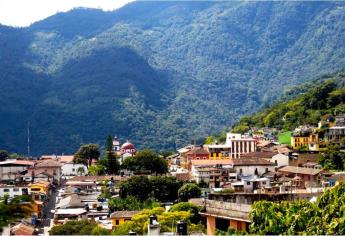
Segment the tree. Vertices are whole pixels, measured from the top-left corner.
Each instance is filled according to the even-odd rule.
[[[339,170],[344,170],[345,168],[345,155],[344,153],[340,151],[340,147],[339,144],[333,143],[329,144],[328,143],[327,149],[325,152],[320,154],[319,157],[319,163],[324,167],[328,169]]]
[[[9,153],[5,150],[0,150],[0,161],[3,161],[9,158]]]
[[[129,169],[133,171],[141,171],[145,170],[147,171],[151,171],[151,173],[160,174],[164,174],[168,172],[168,166],[167,161],[163,158],[159,157],[157,153],[152,150],[146,149],[145,150],[139,151],[136,155],[135,157],[130,157],[124,160],[122,167],[125,168]]]
[[[96,144],[85,144],[84,146],[83,144],[75,154],[74,157],[74,162],[84,164],[88,166],[91,166],[93,160],[98,160],[98,159],[100,155],[99,146]]]
[[[112,152],[113,147],[113,143],[112,136],[110,135],[108,135],[106,139],[105,148],[106,154],[108,151],[108,153]]]
[[[201,216],[199,213],[201,209],[202,208],[198,206],[188,202],[181,202],[172,206],[169,211],[173,212],[182,211],[187,211],[191,213],[190,221],[195,224],[197,224],[201,222]]]
[[[195,198],[200,197],[201,193],[201,190],[196,184],[192,183],[186,183],[188,184],[184,184],[178,191],[178,197],[180,201],[187,201],[191,198]]]
[[[0,232],[2,228],[3,227],[8,225],[8,224],[27,217],[31,215],[33,211],[33,201],[31,197],[26,195],[21,196],[17,196],[13,198],[10,200],[8,196],[9,195],[5,195],[3,201],[0,201]]]
[[[190,222],[191,212],[185,211],[165,212],[165,208],[159,207],[158,208],[146,209],[133,216],[131,221],[128,221],[118,226],[112,233],[116,235],[124,235],[128,234],[129,230],[135,231],[139,235],[143,235],[147,233],[147,227],[149,220],[149,216],[155,214],[157,217],[161,227],[161,232],[171,232],[172,229],[175,233],[176,227],[172,228],[173,224],[175,226],[177,221],[182,220],[186,221],[188,226],[188,233],[197,232],[202,232],[205,228],[201,225],[196,225]]]
[[[98,162],[98,164],[103,166],[105,170],[106,173],[110,175],[117,174],[118,174],[120,169],[120,165],[118,161],[118,157],[112,152],[106,152],[105,157]]]
[[[90,235],[90,232],[92,232],[94,228],[98,227],[96,222],[92,221],[84,220],[80,220],[82,221],[67,221],[65,224],[52,227],[50,231],[49,230],[49,235]]]
[[[182,186],[182,182],[177,180],[175,177],[168,177],[154,176],[156,177],[152,177],[149,179],[151,183],[152,188],[152,192],[155,199],[162,202],[175,201],[178,197],[178,189]]]
[[[88,171],[90,175],[95,176],[100,175],[104,175],[105,173],[105,169],[103,165],[92,165],[94,166],[89,166]]]
[[[81,166],[76,169],[78,170],[76,170],[79,175],[83,175],[85,172],[85,170],[83,166]]]
[[[119,193],[121,198],[125,198],[129,196],[133,196],[139,199],[140,200],[144,200],[148,198],[151,193],[151,189],[152,189],[151,183],[147,177],[143,176],[134,176],[120,183],[120,191]]]
[[[149,178],[145,176],[134,176],[120,183],[120,197],[125,198],[129,196],[133,196],[137,198],[142,201],[149,198],[154,198],[160,201],[173,201],[177,199],[177,191],[180,187],[183,184],[174,177],[157,176]]]

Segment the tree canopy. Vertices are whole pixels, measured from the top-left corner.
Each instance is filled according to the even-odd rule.
[[[277,203],[265,201],[258,201],[253,204],[250,214],[251,223],[249,232],[252,234],[258,234],[262,235],[266,234],[273,235],[284,234],[295,235],[299,234],[316,235],[341,235],[345,233],[345,210],[343,206],[345,199],[345,182],[342,182],[338,185],[329,189],[321,196],[317,200],[315,204],[307,201],[298,201],[290,202],[284,201],[280,203]]]
[[[160,157],[159,156],[155,151],[148,149],[144,149],[146,150],[138,151],[138,153],[133,157],[129,157],[125,159],[122,165],[123,168],[125,168],[129,169],[133,171],[149,171],[154,174],[164,174],[168,172],[168,167],[167,162],[164,158]]]
[[[187,201],[191,198],[196,198],[200,197],[201,193],[201,190],[199,186],[193,183],[185,183],[178,191],[178,197],[180,201]]]
[[[91,166],[93,160],[98,160],[98,159],[100,155],[99,146],[96,144],[83,144],[75,154],[74,157],[74,162],[84,164],[88,166]]]

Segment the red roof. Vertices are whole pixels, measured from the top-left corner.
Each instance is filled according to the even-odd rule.
[[[121,149],[135,149],[135,146],[131,143],[127,141],[127,142],[124,143],[121,147]]]

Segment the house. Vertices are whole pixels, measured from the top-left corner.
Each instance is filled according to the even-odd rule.
[[[11,198],[16,197],[14,196],[28,195],[28,187],[24,185],[0,185],[0,197],[4,197],[5,193],[6,194]]]
[[[12,227],[10,231],[11,235],[34,235],[35,230],[34,226],[29,224],[25,223],[22,222]]]
[[[36,163],[32,161],[22,160],[17,160],[13,159],[15,160],[8,160],[0,162],[0,181],[3,182],[15,182],[17,178],[20,174],[25,173],[29,167],[33,166]]]
[[[307,126],[301,126],[295,130],[291,138],[291,147],[296,150],[296,149],[300,149],[304,148],[308,150],[314,151],[318,151],[320,147],[319,144],[319,138],[315,128]]]
[[[33,199],[39,201],[45,201],[48,197],[50,194],[50,184],[49,182],[39,181],[41,182],[31,183],[28,186],[28,191],[31,196],[32,194]]]
[[[35,182],[43,181],[51,183],[53,183],[54,178],[52,177],[54,176],[44,171],[39,172],[31,171],[22,176],[23,180],[26,182]]]
[[[48,174],[53,177],[53,183],[59,185],[60,185],[61,181],[62,172],[61,168],[62,164],[55,160],[49,159],[45,160],[41,160],[36,162],[35,165],[31,166],[28,170],[28,176],[35,176],[35,173],[44,173]]]
[[[73,162],[74,160],[74,156],[72,155],[66,156],[66,155],[64,156],[58,156],[57,158],[58,162],[62,164],[61,168],[62,176],[64,177],[68,177],[80,175],[85,175],[89,172],[88,171],[87,167],[83,164],[77,164]]]
[[[335,120],[335,124],[334,126],[329,128],[326,137],[329,142],[335,142],[339,143],[345,136],[345,114],[337,116],[336,116]]]
[[[83,203],[81,198],[76,194],[72,194],[64,198],[62,198],[56,206],[56,209],[60,209],[75,208],[80,208],[84,207],[85,204]]]
[[[115,211],[110,215],[111,221],[112,219],[112,224],[113,228],[114,228],[122,224],[127,221],[130,221],[133,216],[138,213],[140,212],[138,211]]]
[[[260,176],[270,171],[274,171],[276,167],[276,163],[272,163],[271,161],[266,160],[262,158],[255,158],[251,157],[253,158],[247,158],[233,159],[233,167],[237,174],[237,175],[242,176],[247,176],[256,175]]]
[[[286,166],[279,169],[277,171],[287,177],[291,178],[295,181],[296,187],[300,188],[304,188],[308,186],[315,186],[319,184],[323,178],[323,173],[328,173],[323,170],[324,169],[314,168],[299,167],[293,166]]]

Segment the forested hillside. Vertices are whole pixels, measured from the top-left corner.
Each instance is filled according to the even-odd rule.
[[[336,71],[345,67],[345,2],[232,2],[138,1],[112,12],[89,9],[76,9],[66,13],[60,13],[25,28],[13,28],[0,25],[0,148],[22,153],[26,151],[27,127],[30,121],[32,154],[75,152],[80,143],[97,142],[101,144],[108,133],[117,134],[123,141],[128,138],[140,147],[150,147],[158,149],[172,149],[217,132],[234,123],[243,114],[253,113],[264,104],[269,104],[279,98],[287,87],[301,84],[323,74]]]
[[[277,102],[271,106],[260,111],[254,114],[242,117],[238,123],[233,126],[233,131],[242,133],[247,132],[250,128],[255,127],[259,128],[266,127],[276,128],[284,130],[292,130],[301,125],[312,125],[316,126],[323,116],[328,115],[334,116],[345,113],[345,71],[339,72],[325,76],[305,85],[292,88]]]

